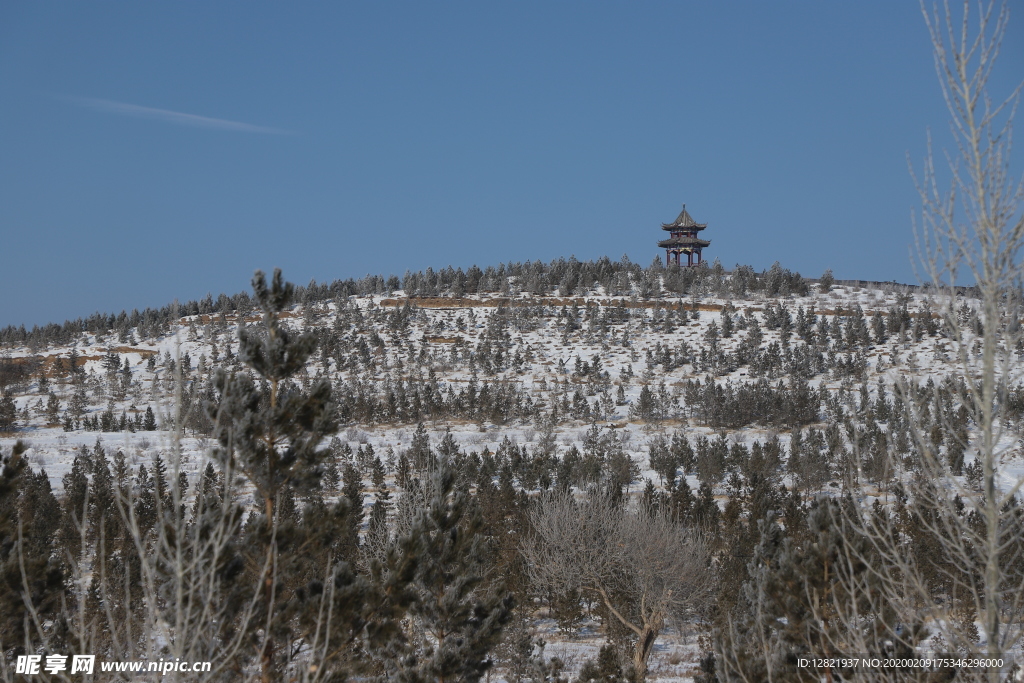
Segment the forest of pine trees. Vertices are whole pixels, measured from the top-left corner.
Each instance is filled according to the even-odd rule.
[[[919,382],[868,381],[871,349],[934,344],[953,335],[949,322],[911,311],[912,298],[900,292],[884,314],[866,315],[859,304],[824,313],[774,297],[758,313],[729,299],[710,322],[698,307],[499,306],[475,322],[480,332],[475,348],[416,349],[412,330],[451,334],[412,302],[390,309],[337,300],[334,314],[293,314],[299,291],[275,273],[269,284],[258,272],[251,301],[258,314],[231,339],[213,318],[195,337],[210,339],[217,355],[146,355],[152,388],[174,393],[178,411],[158,417],[152,406],[116,409],[138,393],[138,370],[113,350],[98,359],[99,373],[86,371],[73,350],[51,362],[49,373],[9,380],[7,397],[35,381],[43,423],[67,435],[96,431],[95,443],[78,447],[58,490],[25,456],[28,446],[19,441],[4,456],[0,509],[4,667],[26,652],[98,653],[109,659],[189,658],[216,662],[210,680],[478,680],[492,671],[516,681],[641,679],[649,674],[653,644],[667,633],[705,633],[697,676],[709,680],[764,680],[769,667],[779,680],[804,680],[796,658],[812,653],[909,655],[927,640],[959,652],[964,644],[934,639],[926,619],[910,620],[874,571],[887,544],[857,534],[857,525],[869,524],[921,567],[929,591],[969,631],[978,611],[960,564],[942,558],[941,518],[925,507],[927,456],[934,453],[969,487],[980,487],[984,474],[969,451],[971,385],[955,374]],[[578,354],[555,371],[561,379],[540,395],[507,377],[540,359],[512,336],[547,323],[571,339],[618,341],[630,361],[614,376],[600,354]],[[559,638],[579,638],[583,624],[599,624],[607,644],[589,660],[569,663],[547,653],[535,626],[542,614],[553,620]],[[427,427],[462,422],[510,429],[493,449],[460,442],[450,428],[433,440]],[[415,427],[406,447],[379,452],[350,426]],[[143,457],[105,444],[104,437],[121,432],[171,439],[172,448]],[[643,442],[599,422],[615,412],[645,427]],[[701,344],[665,344],[664,330],[699,324]],[[208,438],[206,464],[190,471],[182,443]],[[1024,389],[1007,393],[1006,419],[1024,418]],[[641,355],[625,339],[646,330],[656,339]],[[1012,578],[1024,553],[1007,548],[1001,569]],[[877,489],[886,505],[858,506],[864,485]],[[1014,508],[1000,533],[1015,539],[1021,518]],[[966,504],[956,509],[968,528],[983,523]],[[973,309],[963,308],[957,318],[981,336]],[[557,438],[569,425],[585,425],[576,443]],[[670,377],[688,367],[705,376],[678,381]],[[468,382],[445,381],[456,370],[468,373]],[[682,583],[655,599],[670,577]],[[632,366],[647,368],[636,386]],[[523,424],[533,436],[520,443]]]

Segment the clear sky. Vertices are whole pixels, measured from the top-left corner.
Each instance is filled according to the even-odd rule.
[[[257,2],[0,2],[0,324],[31,324],[244,290],[254,269],[279,267],[294,282],[516,260],[627,255],[646,266],[659,253],[660,223],[673,220],[684,201],[711,241],[706,257],[767,268],[775,261],[812,277],[831,267],[838,278],[916,281],[910,262],[911,212],[918,203],[906,159],[921,160],[929,127],[940,144],[947,142],[947,118],[934,73],[928,37],[917,2],[533,2]],[[1012,2],[1015,12],[993,86],[1002,96],[1023,76],[1024,3]]]

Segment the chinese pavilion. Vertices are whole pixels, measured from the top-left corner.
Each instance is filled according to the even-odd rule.
[[[658,242],[658,246],[666,250],[666,266],[674,262],[677,267],[681,265],[681,255],[686,253],[687,259],[686,266],[696,266],[702,262],[701,250],[710,245],[710,241],[699,239],[697,233],[706,228],[708,224],[697,224],[686,209],[684,204],[681,212],[672,224],[662,224],[662,229],[670,233],[670,238]]]

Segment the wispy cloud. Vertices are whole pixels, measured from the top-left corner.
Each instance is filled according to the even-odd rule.
[[[261,134],[292,135],[293,131],[229,120],[208,117],[181,112],[101,99],[64,96],[57,96],[63,100],[97,111],[126,116],[151,119],[179,125]]]

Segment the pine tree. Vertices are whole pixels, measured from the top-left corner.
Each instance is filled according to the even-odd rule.
[[[424,472],[431,464],[432,455],[430,447],[429,437],[422,422],[417,425],[407,456],[410,462],[411,467],[418,472]]]
[[[652,440],[649,446],[649,462],[651,469],[655,471],[660,477],[662,485],[667,489],[671,489],[674,485],[677,474],[678,464],[665,439],[659,436]]]
[[[773,512],[759,522],[760,538],[748,567],[749,579],[742,588],[737,614],[733,614],[728,626],[720,626],[715,633],[716,657],[725,679],[766,680],[770,669],[773,681],[844,680],[855,671],[799,667],[797,657],[811,655],[840,658],[857,654],[884,657],[913,656],[915,646],[927,635],[920,622],[899,618],[880,590],[878,574],[868,566],[872,556],[867,540],[852,532],[844,521],[840,503],[823,497],[812,505],[804,531],[796,527],[781,528]]]
[[[33,473],[23,455],[28,446],[19,440],[14,444],[9,455],[0,459],[0,615],[0,640],[12,655],[25,654],[25,645],[35,640],[36,632],[33,623],[33,613],[40,620],[56,620],[64,594],[63,590],[64,576],[53,546],[53,539],[59,523],[59,505],[53,495],[45,472]]]
[[[350,507],[347,518],[346,542],[350,547],[352,553],[359,545],[359,534],[365,514],[364,509],[364,487],[360,473],[353,463],[347,461],[343,468],[343,484],[342,493],[347,500]]]
[[[312,333],[294,335],[280,320],[293,298],[294,286],[282,280],[280,269],[275,271],[269,288],[263,273],[257,270],[252,282],[255,299],[264,316],[260,333],[243,326],[239,330],[239,357],[262,381],[258,386],[248,373],[219,372],[213,381],[221,400],[208,408],[219,446],[212,451],[224,469],[242,473],[255,488],[260,500],[262,516],[251,521],[247,527],[254,566],[274,567],[274,571],[263,571],[258,621],[266,625],[258,646],[258,658],[264,681],[278,677],[287,658],[280,649],[292,639],[293,611],[310,589],[303,584],[325,568],[305,566],[298,541],[303,534],[289,508],[296,494],[311,496],[311,501],[317,505],[324,460],[330,452],[318,446],[336,427],[330,384],[325,380],[316,381],[306,393],[287,380],[302,369],[318,344]],[[345,518],[348,505],[326,511],[328,519]],[[347,569],[337,566],[334,578],[349,585]]]
[[[223,475],[215,470],[212,463],[208,462],[196,487],[194,500],[190,518],[193,524],[197,523],[203,515],[215,509],[219,508],[222,503],[223,490],[224,486]]]
[[[155,525],[157,516],[157,498],[154,484],[144,464],[140,464],[134,483],[134,496],[135,516],[140,532],[143,536]]]
[[[115,534],[120,521],[115,502],[115,484],[105,452],[101,445],[97,441],[92,460],[90,490],[88,504],[88,528],[90,541],[96,542],[101,538],[112,546]]]
[[[366,545],[373,549],[385,547],[389,538],[388,516],[391,506],[391,495],[386,485],[384,466],[377,457],[373,463],[372,480],[375,492],[375,499],[371,510],[367,533],[367,541]]]
[[[60,402],[57,396],[51,391],[48,395],[47,399],[46,410],[47,421],[50,426],[58,423],[60,411]]]
[[[62,478],[64,497],[62,504],[61,526],[59,532],[59,544],[63,550],[62,555],[66,563],[72,567],[78,562],[82,551],[80,527],[85,524],[88,512],[86,505],[89,488],[88,472],[91,466],[88,448],[85,445],[75,457],[70,470]]]
[[[152,472],[155,500],[159,509],[163,515],[173,508],[173,495],[168,477],[168,467],[159,453],[154,456],[152,463]]]
[[[633,671],[624,672],[618,651],[612,644],[605,644],[600,648],[597,660],[589,660],[584,663],[576,680],[580,683],[623,683],[636,680],[633,675]]]
[[[88,407],[88,400],[84,384],[78,384],[69,403],[69,409],[72,415],[76,420],[81,418],[85,413]]]
[[[440,460],[430,478],[426,507],[419,512],[413,524],[412,535],[423,542],[414,584],[418,597],[409,610],[410,615],[429,637],[422,642],[419,651],[405,660],[404,668],[417,680],[478,681],[493,664],[488,653],[497,644],[504,626],[510,618],[513,604],[511,594],[487,581],[487,544],[480,515],[471,510],[468,494],[455,488],[455,475],[447,461]]]
[[[17,408],[13,398],[9,391],[5,390],[0,398],[0,432],[11,432],[16,430],[17,426]]]
[[[77,349],[73,347],[69,355],[68,364],[68,371],[72,378],[72,382],[77,383],[80,381],[80,377],[83,373],[83,369],[80,367]]]
[[[296,390],[290,384],[287,391],[282,391],[284,381],[302,368],[314,350],[317,342],[313,334],[294,335],[282,324],[280,316],[290,304],[294,289],[292,283],[284,283],[278,268],[269,288],[262,272],[258,270],[252,281],[255,297],[263,313],[263,334],[254,333],[245,327],[239,329],[239,356],[269,387],[268,395],[264,396],[247,373],[228,374],[220,371],[214,382],[222,398],[217,406],[211,406],[211,416],[219,425],[217,436],[221,446],[214,453],[224,463],[243,473],[256,488],[263,502],[266,519],[273,520],[274,500],[286,485],[307,492],[319,484],[325,452],[318,447],[323,438],[334,430],[335,426],[330,384],[324,380],[317,382],[307,393]]]
[[[630,408],[631,417],[646,421],[651,421],[658,418],[658,407],[656,402],[655,395],[646,384],[641,389],[640,395],[637,404]]]
[[[699,494],[692,506],[692,520],[694,525],[704,530],[710,536],[715,538],[718,534],[721,514],[717,502],[714,498],[713,489],[707,482],[703,482],[699,489]],[[680,484],[685,484],[685,478]]]
[[[143,431],[154,431],[157,429],[157,425],[154,413],[151,406],[147,406],[143,423]]]
[[[338,469],[337,458],[333,450],[325,459],[323,467],[323,476],[321,481],[324,492],[333,493],[337,492],[341,480],[341,476]]]

